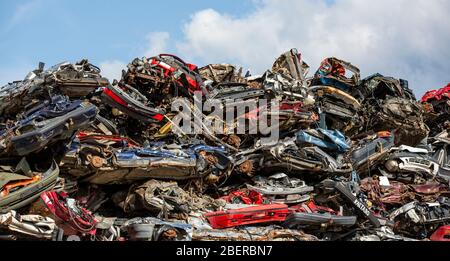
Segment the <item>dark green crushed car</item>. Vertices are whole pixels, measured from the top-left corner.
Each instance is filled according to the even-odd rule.
[[[24,207],[36,200],[42,192],[47,191],[53,188],[57,182],[59,171],[57,164],[53,162],[50,168],[46,171],[41,173],[31,172],[28,167],[26,171],[24,169],[18,170],[20,168],[13,168],[5,166],[0,166],[0,213],[6,213],[6,212]]]

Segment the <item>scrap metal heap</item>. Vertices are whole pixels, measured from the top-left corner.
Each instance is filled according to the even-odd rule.
[[[421,101],[417,101],[406,80],[375,74],[362,80],[358,67],[337,58],[326,58],[313,76],[309,76],[309,67],[295,48],[279,56],[271,69],[258,77],[229,64],[212,64],[199,68],[173,55],[163,54],[153,57],[132,60],[120,80],[110,81],[102,76],[99,68],[84,60],[74,64],[62,63],[45,70],[43,62],[22,81],[14,82],[0,88],[0,240],[94,240],[98,241],[243,240],[311,241],[342,240],[359,241],[450,240],[450,84],[442,89],[426,93]],[[191,129],[202,130],[191,135],[175,119],[180,116],[192,115]],[[219,103],[220,111],[197,110],[193,104],[213,102]],[[270,119],[265,133],[258,132],[252,124],[264,118]],[[182,97],[186,110],[173,111],[174,103]],[[278,130],[277,139],[268,139],[272,130]],[[257,106],[245,109],[249,102]]]

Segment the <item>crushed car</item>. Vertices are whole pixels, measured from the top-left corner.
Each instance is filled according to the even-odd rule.
[[[196,66],[171,53],[133,59],[118,79],[106,79],[98,67],[84,59],[74,63],[63,62],[47,69],[42,62],[22,80],[0,87],[0,240],[83,241],[448,241],[450,229],[450,137],[449,84],[440,90],[428,91],[419,102],[407,80],[376,73],[363,78],[358,67],[349,62],[333,57],[325,58],[312,75],[305,55],[294,47],[276,57],[272,67],[257,75],[236,64],[218,63]]]

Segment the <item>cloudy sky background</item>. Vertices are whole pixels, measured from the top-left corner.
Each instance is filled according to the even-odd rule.
[[[186,60],[201,65],[212,63],[232,63],[251,70],[253,74],[262,73],[269,68],[279,54],[293,47],[297,48],[311,67],[312,74],[324,58],[333,56],[349,61],[360,68],[363,78],[377,72],[398,78],[408,79],[417,96],[421,96],[426,90],[440,88],[450,82],[450,23],[448,17],[450,13],[450,1],[441,0],[251,0],[229,1],[225,0],[155,1],[83,0],[79,1],[61,0],[1,0],[0,8],[0,85],[15,80],[20,80],[42,60],[49,66],[64,60],[75,61],[85,57],[101,67],[104,75],[112,79],[120,77],[121,70],[135,57],[150,56],[165,52],[174,53]]]

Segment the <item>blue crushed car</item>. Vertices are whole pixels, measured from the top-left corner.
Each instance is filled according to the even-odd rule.
[[[57,96],[50,101],[32,109],[27,112],[16,122],[0,130],[0,155],[19,156],[25,156],[31,153],[35,153],[58,141],[65,140],[70,140],[74,133],[81,128],[88,126],[95,118],[98,111],[97,107],[88,102],[76,101],[70,101],[66,98],[62,96]]]

